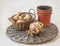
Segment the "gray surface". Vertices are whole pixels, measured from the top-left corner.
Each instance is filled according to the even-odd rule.
[[[52,24],[48,27],[44,27],[43,32],[38,35],[32,36],[28,35],[30,36],[27,35],[25,31],[18,31],[13,25],[9,26],[6,33],[8,37],[12,40],[20,43],[33,44],[38,44],[47,42],[51,40],[57,36],[58,32],[58,31],[57,27],[53,24]]]

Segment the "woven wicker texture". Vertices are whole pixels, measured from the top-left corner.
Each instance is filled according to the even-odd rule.
[[[46,27],[44,27],[43,32],[38,35],[32,36],[26,34],[26,31],[19,31],[12,25],[7,28],[7,32],[6,33],[8,37],[12,40],[20,43],[33,44],[37,44],[44,43],[48,41],[49,41],[57,36],[58,32],[58,27],[57,29],[56,25],[52,24],[50,26]]]

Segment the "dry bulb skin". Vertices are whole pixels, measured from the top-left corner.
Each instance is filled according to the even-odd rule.
[[[13,17],[12,18],[17,21],[19,16],[21,13],[19,12]]]
[[[20,20],[21,19],[17,20],[16,24],[17,22],[17,24],[22,22],[26,22],[22,19]]]
[[[35,23],[31,23],[30,26],[29,30],[26,31],[27,34],[33,36],[35,34],[36,35],[42,32],[42,30],[44,26],[44,24],[40,22],[33,22]]]
[[[14,15],[10,18],[9,19],[15,27],[19,30],[25,30],[29,28],[30,23],[31,23],[35,20],[31,17],[33,16],[29,13],[24,13],[18,12],[18,13]]]
[[[25,14],[27,15],[23,18],[26,20],[28,20],[32,17],[28,14]]]
[[[17,14],[9,19],[13,24],[15,20],[16,23],[27,21],[31,19],[31,16],[28,14],[21,14],[21,12],[18,12]]]

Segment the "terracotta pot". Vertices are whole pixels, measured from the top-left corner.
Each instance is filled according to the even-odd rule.
[[[38,6],[37,9],[38,21],[42,22],[43,24],[44,22],[44,26],[49,26],[50,25],[50,21],[52,12],[52,8],[49,6]]]

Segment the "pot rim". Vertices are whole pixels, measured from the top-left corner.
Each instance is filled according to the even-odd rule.
[[[52,10],[52,7],[50,6],[44,5],[40,5],[42,6],[38,6],[37,9],[42,10]]]

